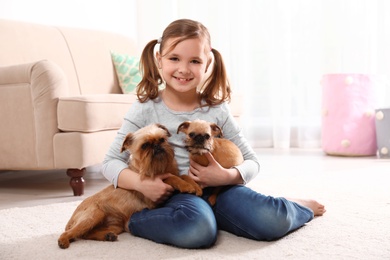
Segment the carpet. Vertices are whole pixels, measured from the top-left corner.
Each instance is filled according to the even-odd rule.
[[[271,242],[259,242],[235,236],[221,230],[216,244],[211,249],[187,250],[159,244],[124,233],[119,236],[119,242],[105,242],[78,240],[65,250],[57,247],[57,240],[69,218],[80,201],[0,210],[0,259],[145,259],[390,259],[390,196],[388,163],[371,162],[367,164],[352,163],[346,168],[336,165],[330,166],[323,160],[309,162],[302,171],[286,172],[290,167],[284,164],[273,164],[273,169],[265,170],[266,174],[260,176],[248,185],[254,189],[275,195],[288,193],[288,196],[313,197],[324,203],[328,209],[325,215],[314,219],[303,227],[281,239]]]

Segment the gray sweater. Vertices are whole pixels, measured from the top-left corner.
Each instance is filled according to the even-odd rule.
[[[175,156],[179,166],[180,174],[187,174],[189,166],[189,157],[188,152],[184,146],[184,133],[177,134],[177,129],[180,124],[185,121],[191,121],[197,119],[201,119],[210,122],[216,123],[223,131],[224,137],[234,142],[241,150],[245,160],[241,165],[235,167],[240,172],[245,184],[251,180],[258,174],[260,167],[256,154],[243,136],[237,123],[231,114],[228,105],[224,103],[218,106],[198,108],[190,112],[181,112],[170,110],[160,98],[148,101],[144,103],[136,102],[132,105],[125,116],[124,121],[108,151],[103,162],[102,169],[103,175],[112,183],[117,187],[118,177],[121,171],[128,167],[128,162],[129,156],[128,152],[120,153],[123,141],[127,133],[135,131],[147,125],[154,123],[159,123],[167,127],[171,134],[169,141],[174,148],[175,152]]]

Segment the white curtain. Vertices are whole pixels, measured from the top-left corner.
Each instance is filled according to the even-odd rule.
[[[314,148],[321,146],[321,96],[322,88],[320,84],[322,75],[329,73],[361,73],[382,75],[384,79],[390,78],[390,1],[382,0],[196,0],[137,0],[138,37],[140,46],[153,39],[157,39],[168,24],[177,18],[188,18],[200,21],[208,28],[211,34],[213,47],[221,52],[225,61],[234,92],[242,94],[244,98],[244,114],[242,124],[245,134],[253,147],[269,147],[286,148],[291,147]],[[376,87],[378,95],[378,107],[390,107],[390,90],[386,80],[382,80]]]

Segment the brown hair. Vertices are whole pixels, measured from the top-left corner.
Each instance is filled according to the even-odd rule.
[[[160,74],[155,60],[154,51],[156,44],[160,44],[159,50],[161,54],[167,40],[171,38],[179,38],[170,47],[169,52],[176,47],[176,45],[185,40],[190,39],[199,38],[206,41],[210,51],[214,54],[214,64],[211,73],[199,90],[200,96],[209,106],[218,105],[225,101],[230,101],[231,94],[231,90],[222,56],[217,50],[211,48],[211,42],[209,33],[206,27],[199,22],[187,19],[181,19],[173,22],[164,30],[162,37],[158,40],[152,40],[146,45],[142,53],[140,63],[140,67],[143,77],[136,90],[138,99],[143,103],[150,99],[154,99],[158,97],[159,85],[163,83],[163,80]]]

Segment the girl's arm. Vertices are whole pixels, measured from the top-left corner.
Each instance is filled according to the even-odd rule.
[[[158,204],[164,202],[167,198],[171,196],[174,189],[169,185],[163,182],[164,179],[172,175],[168,173],[167,174],[157,175],[154,179],[148,178],[141,179],[139,174],[127,168],[121,171],[119,175],[118,182],[118,187],[129,190],[135,190],[141,192],[145,196],[154,202]]]
[[[142,114],[142,108],[138,102],[135,102],[131,107],[125,116],[124,120],[121,127],[118,132],[105,157],[102,166],[102,172],[106,179],[110,181],[115,187],[118,187],[118,182],[120,174],[126,169],[128,169],[128,164],[130,155],[128,151],[121,152],[122,148],[123,142],[127,133],[136,131],[141,128],[143,125],[138,116],[140,110]]]
[[[222,167],[214,158],[209,152],[205,154],[209,162],[209,166],[205,167],[197,163],[190,159],[190,166],[188,174],[195,181],[203,188],[210,186],[221,186],[230,185],[243,184],[244,182],[240,173],[236,168],[232,168],[228,169]]]
[[[256,177],[260,170],[260,164],[256,154],[244,136],[242,132],[240,127],[237,122],[233,117],[230,112],[229,108],[226,104],[222,106],[225,116],[223,120],[219,124],[223,130],[224,137],[228,139],[234,143],[238,146],[242,153],[244,158],[244,162],[240,165],[233,167],[238,170],[240,174],[244,184],[246,184]]]

